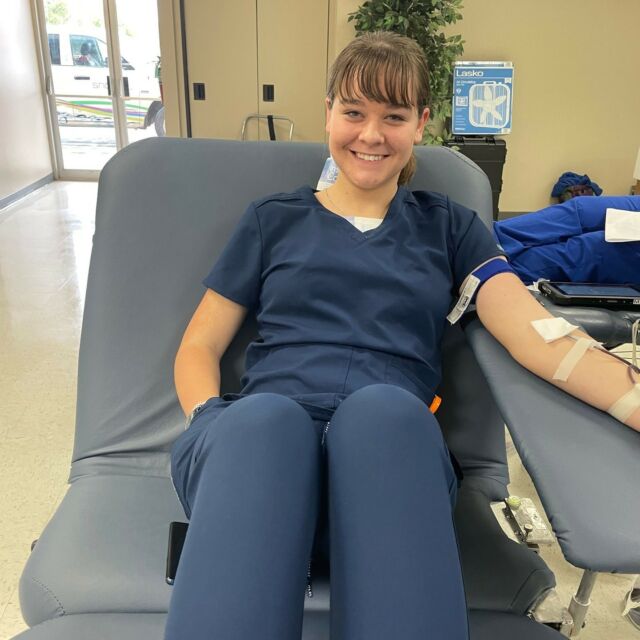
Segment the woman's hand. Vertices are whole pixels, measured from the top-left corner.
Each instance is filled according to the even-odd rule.
[[[196,405],[220,394],[220,360],[235,335],[242,324],[247,313],[246,308],[208,288],[186,329],[175,360],[174,373],[176,389],[181,406],[186,416],[190,415]]]
[[[484,326],[509,352],[515,360],[534,373],[574,396],[604,411],[608,410],[615,402],[633,387],[625,364],[598,350],[589,349],[571,372],[566,382],[552,379],[559,364],[576,342],[570,338],[563,338],[547,344],[532,326],[531,321],[554,317],[534,298],[516,275],[504,272],[493,277],[482,286],[477,296],[477,313]],[[640,407],[624,423],[640,432]],[[591,337],[577,329],[571,334],[577,337]]]

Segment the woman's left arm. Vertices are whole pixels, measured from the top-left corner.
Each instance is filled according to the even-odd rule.
[[[509,273],[501,273],[489,279],[479,290],[476,301],[477,313],[484,326],[509,352],[513,358],[530,371],[570,394],[599,409],[606,411],[633,388],[626,364],[596,349],[589,349],[573,368],[566,381],[553,379],[560,363],[576,343],[573,339],[566,337],[547,343],[532,325],[532,321],[554,317],[534,298],[516,275]],[[640,432],[640,406],[623,423]],[[584,332],[575,330],[571,336],[589,338]]]

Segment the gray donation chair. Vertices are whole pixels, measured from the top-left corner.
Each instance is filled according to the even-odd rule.
[[[638,498],[640,483],[640,434],[620,423],[612,417],[558,390],[551,384],[531,374],[510,357],[506,350],[483,328],[477,317],[466,322],[465,333],[504,418],[520,457],[535,485],[565,559],[571,564],[584,570],[580,584],[568,607],[570,623],[565,630],[566,635],[577,636],[583,627],[598,573],[640,574],[640,513]],[[599,309],[561,307],[537,296],[550,312],[580,326],[608,348],[631,341],[633,322],[640,317],[640,313]]]
[[[17,636],[22,640],[161,640],[171,592],[164,578],[169,522],[186,520],[169,479],[169,450],[185,424],[173,387],[173,360],[185,327],[203,292],[201,283],[249,201],[272,192],[291,190],[305,183],[315,185],[328,152],[323,144],[263,143],[162,138],[146,140],[121,150],[106,166],[100,178],[95,232],[84,315],[79,362],[76,431],[68,492],[34,548],[19,584],[23,616],[31,629]],[[443,383],[439,393],[445,400],[437,416],[466,477],[455,510],[473,640],[550,640],[561,634],[527,616],[554,586],[554,577],[536,552],[505,537],[489,505],[506,497],[508,481],[503,421],[460,325],[447,329]],[[488,226],[492,218],[491,190],[486,176],[473,163],[447,148],[421,147],[417,149],[419,169],[412,188],[440,191],[480,213]],[[303,640],[329,640],[329,577],[314,579],[312,598],[305,598]],[[589,463],[600,457],[606,436],[588,408],[544,389],[543,396],[580,420],[586,436],[575,445],[599,451],[582,460]],[[222,392],[238,391],[245,347],[256,334],[255,318],[248,317],[222,361]],[[488,350],[489,376],[496,388],[518,385],[511,378],[513,367],[472,322],[466,329],[478,353]],[[562,457],[563,436],[551,433],[540,456],[552,449],[554,470],[545,465],[544,490],[551,497],[579,466]],[[529,415],[541,429],[553,431],[555,416],[530,393],[519,394],[511,409],[506,400],[501,410],[509,420]],[[592,510],[588,515],[594,552],[597,567],[616,554],[626,558],[622,534],[592,528],[601,516]],[[612,438],[633,447],[628,431],[620,427]],[[589,493],[576,490],[571,499],[589,501]],[[534,384],[533,376],[522,377],[521,388]],[[539,454],[526,448],[525,460]],[[629,458],[622,449],[616,461]],[[586,444],[598,437],[599,446]]]

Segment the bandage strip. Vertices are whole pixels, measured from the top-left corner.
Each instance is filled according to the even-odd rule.
[[[628,368],[629,377],[633,384],[633,388],[616,401],[607,411],[611,416],[624,423],[640,406],[640,384],[635,382],[632,371],[638,371],[637,367],[625,361],[604,349],[600,343],[592,339],[569,335],[579,327],[571,324],[562,318],[547,318],[547,319],[532,321],[531,324],[541,337],[548,343],[564,337],[568,337],[576,342],[560,363],[553,377],[554,380],[567,381],[569,376],[579,361],[589,349],[594,348],[624,363]]]
[[[492,277],[500,273],[506,272],[515,273],[507,261],[501,258],[496,257],[487,261],[472,271],[470,275],[466,278],[458,300],[454,308],[446,318],[451,324],[455,324],[467,309],[469,305],[475,302],[475,298],[481,285]]]
[[[547,343],[552,342],[564,337],[567,337],[576,341],[576,342],[562,360],[553,376],[553,380],[567,381],[569,376],[579,361],[590,348],[599,347],[600,343],[590,338],[578,337],[569,335],[579,327],[568,322],[563,318],[556,317],[533,321],[531,323],[534,328],[545,341]]]
[[[567,336],[577,340],[571,349],[562,360],[553,376],[553,380],[567,381],[569,376],[579,361],[589,349],[599,345],[599,343],[591,339],[581,337],[576,339],[572,336]]]
[[[607,411],[608,413],[621,422],[625,422],[634,412],[636,409],[640,408],[640,384],[635,384],[633,388],[614,403]]]

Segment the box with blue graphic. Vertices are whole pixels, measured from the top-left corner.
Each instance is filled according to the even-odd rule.
[[[513,75],[514,70],[512,62],[455,62],[452,114],[452,134],[457,135],[499,135],[511,133],[512,109]]]

